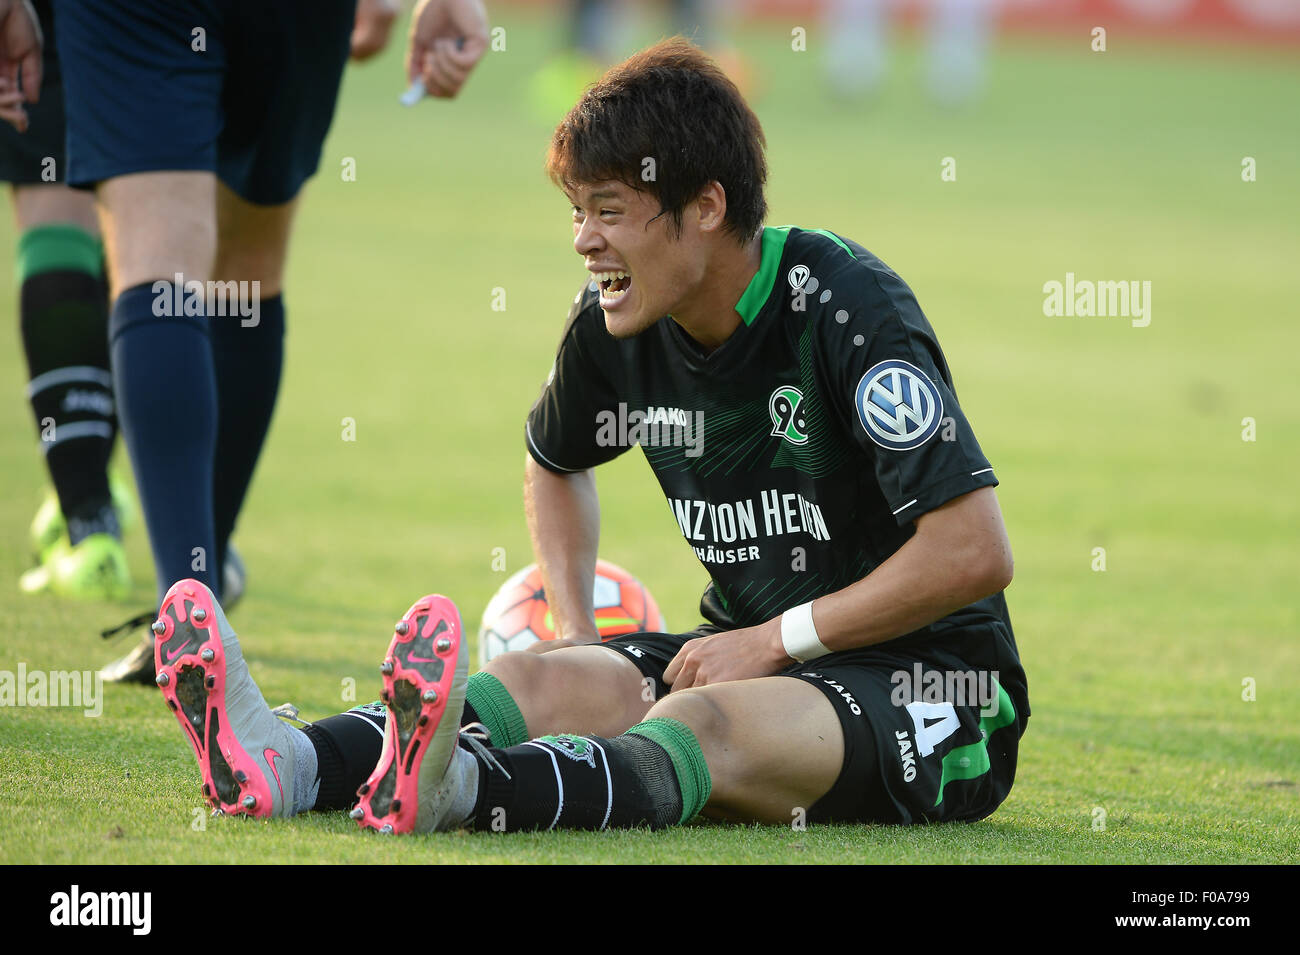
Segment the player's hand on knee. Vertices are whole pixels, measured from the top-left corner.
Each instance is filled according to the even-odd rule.
[[[363,61],[382,51],[388,42],[392,26],[396,18],[399,8],[396,0],[358,0],[354,27],[350,41],[350,55],[353,60]]]
[[[488,27],[487,16],[481,0],[422,0],[413,16],[407,58],[408,80],[421,79],[428,95],[449,99],[457,94],[472,70],[486,51],[488,43]]]
[[[756,626],[693,639],[685,643],[664,672],[664,680],[675,690],[772,675],[790,663],[780,638],[780,618]]]

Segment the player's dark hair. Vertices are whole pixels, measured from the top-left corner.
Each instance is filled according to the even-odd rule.
[[[759,121],[734,84],[708,56],[682,37],[674,37],[643,50],[610,70],[585,92],[555,130],[545,168],[556,185],[569,192],[579,185],[614,179],[657,198],[664,213],[671,217],[674,233],[680,237],[685,207],[713,180],[718,181],[727,195],[724,227],[742,243],[751,239],[762,225],[767,212],[764,190],[766,179],[765,138]]]

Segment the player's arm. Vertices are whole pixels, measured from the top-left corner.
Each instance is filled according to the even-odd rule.
[[[960,496],[917,519],[915,534],[867,577],[839,591],[820,598],[812,603],[813,621],[820,642],[832,651],[872,645],[921,628],[963,607],[1006,589],[1012,579],[1014,566],[1010,545],[994,488],[983,487]],[[777,618],[776,650],[785,655]]]
[[[548,470],[528,456],[526,461],[524,494],[526,515],[534,554],[540,568],[557,635],[556,641],[540,641],[528,649],[543,652],[564,646],[599,642],[593,607],[592,590],[599,539],[599,503],[592,470],[561,474]]]
[[[10,123],[22,133],[26,131],[28,119],[22,102],[37,103],[42,77],[42,36],[37,16],[27,0],[0,0],[0,119]]]
[[[532,652],[543,652],[569,645],[600,642],[593,608],[593,588],[600,527],[600,513],[593,469],[627,451],[627,445],[614,446],[603,439],[598,424],[603,414],[623,400],[610,375],[618,363],[617,348],[606,330],[596,295],[586,284],[572,304],[550,376],[526,421],[525,507],[535,559],[539,565],[557,636],[555,641],[540,641],[529,648]]]
[[[983,487],[962,495],[922,515],[915,523],[916,533],[868,576],[849,586],[811,602],[812,628],[827,653],[878,644],[919,629],[961,608],[1007,588],[1013,576],[1013,558],[994,488]],[[772,674],[795,661],[786,648],[781,616],[757,626],[689,641],[667,669],[664,679],[676,689]],[[815,659],[815,654],[799,654],[802,659]],[[790,621],[786,629],[798,628],[797,622]]]

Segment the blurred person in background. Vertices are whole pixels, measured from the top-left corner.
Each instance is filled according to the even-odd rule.
[[[534,111],[538,118],[550,123],[567,111],[584,87],[593,82],[622,55],[622,48],[631,42],[633,7],[644,9],[645,3],[634,4],[623,0],[567,0],[566,48],[548,61],[534,76],[530,93]],[[722,68],[744,92],[752,92],[753,79],[742,57],[725,39],[721,22],[732,3],[715,0],[670,0],[656,7],[668,7],[669,33],[688,37],[712,54]]]
[[[927,42],[927,86],[935,101],[952,107],[978,98],[986,81],[988,51],[995,24],[998,0],[921,0],[920,5],[926,18]],[[869,95],[879,87],[887,70],[888,18],[890,7],[898,7],[897,0],[827,0],[824,12],[824,27],[828,40],[825,69],[829,85],[834,93],[847,98]]]
[[[93,196],[65,185],[63,85],[53,38],[52,0],[38,0],[30,7],[10,3],[4,17],[6,43],[0,51],[5,67],[0,75],[0,145],[0,182],[11,183],[13,209],[18,231],[17,270],[19,326],[28,370],[27,398],[31,405],[51,485],[31,525],[31,544],[37,565],[20,576],[21,591],[90,599],[125,599],[131,582],[121,539],[122,529],[132,521],[134,509],[124,483],[110,478],[108,466],[117,431],[107,345],[107,293],[103,273],[103,256]],[[45,42],[30,28],[33,15]]]

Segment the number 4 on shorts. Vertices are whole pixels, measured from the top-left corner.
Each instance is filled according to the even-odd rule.
[[[913,721],[915,742],[919,756],[924,758],[932,754],[936,747],[956,731],[960,725],[954,706],[949,702],[932,703],[920,701],[913,701],[906,704],[906,708]],[[927,720],[936,721],[927,724]]]

